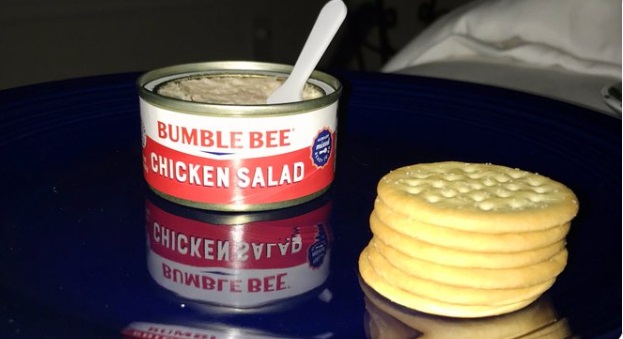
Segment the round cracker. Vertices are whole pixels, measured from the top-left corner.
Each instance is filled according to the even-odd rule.
[[[520,267],[541,262],[550,258],[561,251],[565,248],[565,241],[561,240],[555,243],[541,248],[519,252],[506,253],[490,252],[482,252],[478,251],[482,243],[477,243],[478,247],[473,250],[457,250],[452,248],[429,243],[412,237],[406,236],[398,232],[387,226],[377,217],[376,213],[372,213],[370,219],[370,225],[372,233],[386,244],[390,244],[395,249],[405,254],[415,258],[449,266],[484,268],[511,268]]]
[[[379,199],[376,199],[373,212],[383,224],[404,235],[429,243],[461,250],[473,251],[506,253],[528,251],[544,247],[563,240],[569,231],[570,222],[544,230],[528,232],[515,232],[491,234],[463,231],[422,222],[396,212],[391,209]]]
[[[567,250],[565,249],[553,257],[543,262],[516,268],[500,269],[468,268],[448,266],[414,258],[406,255],[389,246],[374,236],[369,244],[376,246],[378,250],[386,260],[406,273],[413,276],[455,286],[485,289],[502,289],[527,287],[546,282],[560,274],[566,265],[567,259]]]
[[[364,251],[363,255],[367,256],[369,263],[376,273],[378,275],[382,277],[392,285],[396,287],[437,301],[461,305],[475,305],[498,306],[511,304],[533,298],[535,299],[552,286],[556,279],[551,279],[545,282],[535,285],[523,288],[501,289],[479,289],[453,286],[409,275],[405,273],[387,261],[378,251],[377,247],[373,246],[368,246]]]
[[[390,284],[376,273],[371,266],[366,256],[360,254],[359,261],[359,265],[360,275],[366,284],[383,296],[393,302],[409,308],[427,313],[450,317],[473,318],[498,315],[514,311],[524,307],[534,300],[526,300],[514,304],[499,306],[467,305],[459,305],[437,301],[405,291]]]
[[[385,175],[379,182],[377,187],[378,197],[390,208],[413,219],[423,222],[467,231],[487,233],[525,232],[542,230],[566,223],[576,215],[578,210],[578,201],[574,193],[564,185],[547,177],[521,170],[498,165],[455,162],[438,162],[417,164],[396,169]]]

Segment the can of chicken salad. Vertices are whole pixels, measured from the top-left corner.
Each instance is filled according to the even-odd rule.
[[[313,199],[326,191],[334,179],[336,154],[337,108],[342,89],[341,83],[334,76],[318,71],[313,72],[305,88],[300,101],[278,104],[266,104],[266,98],[282,84],[292,70],[292,66],[269,63],[235,61],[220,61],[178,65],[149,71],[138,78],[142,135],[142,157],[145,181],[154,192],[164,198],[179,204],[202,209],[222,211],[254,211],[269,210],[296,205]]]

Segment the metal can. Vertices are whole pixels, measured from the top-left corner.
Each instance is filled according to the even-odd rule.
[[[142,128],[143,164],[145,179],[151,189],[164,198],[179,204],[204,209],[224,211],[254,211],[275,209],[303,203],[320,195],[328,189],[334,178],[336,150],[337,108],[342,89],[340,82],[332,76],[318,71],[312,73],[308,83],[321,89],[325,95],[314,99],[282,104],[231,105],[194,102],[166,97],[157,93],[157,88],[165,83],[186,77],[199,76],[268,76],[287,77],[293,67],[279,64],[237,61],[222,61],[177,65],[147,72],[138,79]]]
[[[329,272],[332,234],[329,223],[332,202],[326,194],[300,205],[272,211],[236,213],[199,210],[172,203],[151,193],[146,200],[147,267],[153,280],[160,286],[198,308],[222,312],[254,312],[281,309],[287,304],[294,305],[305,299],[318,297],[323,291]]]

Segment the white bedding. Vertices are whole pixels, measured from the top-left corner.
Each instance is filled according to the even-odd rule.
[[[500,86],[548,96],[585,106],[606,113],[616,115],[604,102],[600,92],[603,87],[621,81],[621,0],[477,0],[453,11],[437,21],[402,48],[383,68],[382,72],[395,72],[440,77]]]

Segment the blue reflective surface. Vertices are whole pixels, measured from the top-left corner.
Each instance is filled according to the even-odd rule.
[[[63,81],[0,91],[0,203],[0,338],[69,338],[129,336],[146,326],[164,335],[187,334],[222,337],[363,338],[373,336],[377,323],[369,321],[379,310],[370,305],[357,276],[357,257],[371,237],[368,223],[378,179],[393,168],[414,163],[447,160],[494,163],[537,172],[561,181],[574,190],[580,201],[580,210],[568,236],[569,264],[547,295],[549,304],[574,334],[586,337],[619,337],[621,324],[621,121],[580,107],[502,89],[437,79],[370,73],[334,73],[345,85],[339,113],[337,172],[333,187],[322,199],[330,200],[330,269],[325,280],[307,292],[254,309],[242,311],[179,297],[179,293],[158,285],[148,268],[149,248],[146,231],[146,206],[151,199],[142,177],[140,155],[140,125],[135,80],[138,74],[124,74]],[[173,207],[165,211],[192,220],[193,212],[180,212]],[[385,300],[389,308],[397,308]]]

